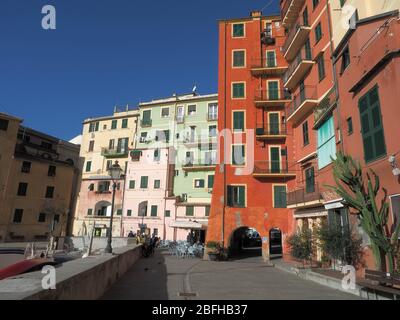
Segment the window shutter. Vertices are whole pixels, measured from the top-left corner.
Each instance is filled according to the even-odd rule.
[[[271,171],[273,173],[280,173],[280,156],[279,151],[280,149],[276,147],[272,147],[270,150]]]
[[[278,81],[269,81],[268,84],[268,98],[271,100],[278,100],[279,98],[279,85]]]
[[[238,187],[239,197],[239,207],[244,208],[245,208],[245,187]]]
[[[267,67],[276,67],[276,56],[275,51],[268,51],[267,54]]]
[[[208,178],[208,188],[211,189],[213,188],[214,184],[214,175],[209,175]]]
[[[226,202],[228,207],[233,207],[233,195],[234,187],[230,186],[228,186],[227,189],[227,200]]]

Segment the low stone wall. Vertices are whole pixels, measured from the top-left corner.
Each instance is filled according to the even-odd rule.
[[[113,256],[109,255],[91,257],[84,259],[75,260],[64,264],[60,267],[56,269],[56,290],[44,290],[42,287],[42,280],[45,275],[40,272],[36,272],[0,281],[0,300],[93,300],[101,298],[108,289],[140,259],[141,255],[141,247],[136,245],[123,248],[115,249]]]
[[[66,237],[64,238],[59,238],[57,246],[59,250],[63,250],[65,244],[71,250],[81,250],[89,246],[90,239],[87,237]],[[136,244],[136,238],[120,238],[112,237],[112,248],[122,248],[127,246]],[[92,251],[102,250],[106,248],[108,238],[100,237],[94,237],[92,245]]]

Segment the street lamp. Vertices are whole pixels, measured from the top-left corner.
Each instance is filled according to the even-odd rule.
[[[108,241],[107,246],[105,250],[106,253],[112,254],[112,236],[113,218],[114,214],[115,194],[117,186],[117,183],[120,179],[122,174],[122,170],[117,160],[114,165],[111,166],[108,170],[108,172],[112,180],[113,184],[112,188],[113,188],[112,198],[111,215],[110,220],[110,224],[108,236]]]

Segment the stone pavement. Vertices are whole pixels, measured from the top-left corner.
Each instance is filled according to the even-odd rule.
[[[165,252],[158,251],[153,258],[139,260],[134,267],[115,283],[111,289],[101,299],[110,300],[182,300],[186,299],[199,300],[317,300],[325,299],[332,300],[351,300],[358,299],[356,296],[341,292],[297,277],[263,263],[259,258],[254,258],[225,262],[212,262],[195,259],[187,259],[181,260],[170,256]]]

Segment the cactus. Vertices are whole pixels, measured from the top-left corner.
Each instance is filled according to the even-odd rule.
[[[397,242],[400,234],[400,223],[395,222],[392,228],[388,227],[389,210],[389,206],[387,202],[387,190],[382,188],[384,196],[380,204],[377,203],[377,197],[380,190],[381,190],[379,177],[371,170],[366,174],[367,180],[365,181],[360,163],[349,156],[339,152],[336,160],[333,160],[333,175],[335,180],[336,186],[327,186],[344,199],[347,205],[357,211],[360,218],[361,226],[371,239],[371,246],[376,264],[378,270],[386,271],[386,258],[388,263],[388,272],[394,272],[394,261]]]

